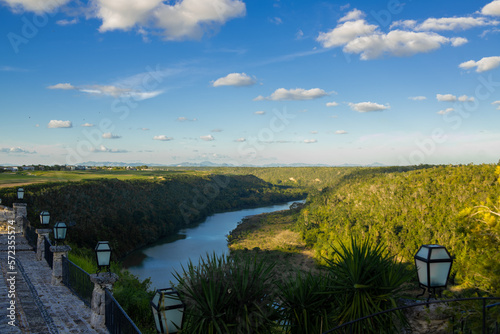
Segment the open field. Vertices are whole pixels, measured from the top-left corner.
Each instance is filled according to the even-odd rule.
[[[174,170],[146,170],[142,171],[126,170],[87,170],[85,171],[33,171],[9,172],[0,173],[0,188],[25,185],[48,182],[57,182],[80,181],[85,179],[108,178],[112,178],[121,180],[134,179],[148,179],[161,178],[167,175],[182,173],[197,174],[203,174],[203,172]]]

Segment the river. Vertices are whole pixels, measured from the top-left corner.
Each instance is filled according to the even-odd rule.
[[[220,255],[228,252],[226,236],[234,229],[243,218],[254,215],[288,209],[292,203],[301,201],[292,201],[287,203],[256,208],[220,213],[209,216],[206,220],[194,227],[182,229],[174,236],[159,241],[152,245],[134,252],[124,259],[123,264],[132,274],[138,276],[142,281],[150,276],[152,283],[151,288],[164,288],[172,286],[171,282],[176,282],[173,272],[182,272],[182,266],[186,267],[189,258],[196,264],[201,256],[214,253]]]

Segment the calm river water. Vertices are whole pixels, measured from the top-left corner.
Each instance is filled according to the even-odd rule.
[[[234,229],[243,218],[254,215],[288,209],[292,203],[298,201],[292,201],[285,204],[275,205],[251,209],[247,209],[215,214],[208,217],[205,221],[194,227],[180,230],[177,235],[160,241],[148,247],[132,253],[123,261],[124,267],[142,280],[151,277],[153,289],[170,287],[172,282],[177,283],[172,273],[176,271],[181,273],[182,269],[181,266],[187,264],[190,258],[194,263],[198,263],[200,256],[205,256],[207,252],[211,254],[214,252],[219,255],[228,252],[227,242],[226,237],[228,233]]]

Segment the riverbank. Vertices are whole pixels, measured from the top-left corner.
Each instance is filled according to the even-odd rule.
[[[307,248],[305,243],[301,240],[300,233],[295,230],[295,222],[303,205],[301,204],[294,204],[291,209],[256,215],[243,219],[238,225],[228,236],[228,247],[232,255],[251,255],[258,254],[266,257],[271,261],[276,263],[274,270],[276,275],[283,281],[295,277],[298,272],[318,272],[319,269],[313,256],[314,254],[313,250]]]

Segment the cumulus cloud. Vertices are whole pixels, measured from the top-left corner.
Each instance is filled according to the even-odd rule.
[[[368,60],[378,58],[385,55],[400,56],[410,56],[419,53],[426,53],[437,49],[446,44],[450,44],[455,47],[462,45],[468,42],[466,38],[458,37],[447,38],[429,30],[452,30],[460,27],[464,28],[476,25],[493,25],[499,23],[483,18],[470,18],[430,19],[419,25],[414,20],[398,21],[392,24],[390,28],[399,27],[416,31],[411,31],[396,29],[384,34],[377,25],[369,24],[363,19],[364,13],[358,10],[353,10],[340,19],[336,27],[327,32],[320,32],[316,39],[324,48],[338,47],[343,46],[343,52],[359,54],[362,60]]]
[[[467,95],[463,95],[457,98],[459,102],[473,102],[475,100],[474,97],[468,97]]]
[[[372,102],[362,102],[358,103],[350,103],[348,104],[352,110],[360,112],[365,112],[382,111],[390,108],[389,104],[385,105],[384,105]]]
[[[500,100],[492,102],[492,105],[497,105],[497,110],[500,110]]]
[[[338,22],[353,21],[359,20],[365,17],[366,16],[365,13],[357,9],[353,9],[345,15],[345,16],[338,20]]]
[[[153,140],[166,141],[170,141],[174,139],[171,137],[169,137],[165,135],[158,135],[153,137]]]
[[[323,89],[315,88],[307,90],[300,88],[292,89],[288,90],[284,88],[279,88],[268,97],[259,96],[253,100],[255,101],[266,100],[272,100],[276,101],[285,100],[309,100],[319,98],[328,95]]]
[[[329,102],[325,104],[327,105],[325,106],[330,107],[334,107],[340,105],[336,102]]]
[[[121,138],[121,136],[113,134],[110,132],[106,132],[108,133],[103,133],[102,136],[103,139],[117,139]]]
[[[305,143],[309,144],[310,143],[315,143],[318,141],[315,139],[305,139],[304,142]]]
[[[91,123],[85,123],[80,126],[85,127],[92,127],[95,125]]]
[[[211,135],[206,135],[204,136],[200,136],[200,140],[201,139],[205,141],[212,141],[216,139]]]
[[[483,72],[491,70],[500,66],[500,56],[494,56],[490,57],[484,57],[478,61],[470,60],[466,62],[460,63],[459,68],[465,69],[469,69],[476,68],[476,72]]]
[[[237,142],[245,142],[246,140],[246,139],[242,137],[235,140]]]
[[[51,120],[48,124],[48,128],[71,128],[72,126],[72,122],[70,121],[55,120]]]
[[[64,19],[56,21],[56,24],[63,26],[72,25],[78,23],[78,19],[76,18],[75,18],[71,20]]]
[[[19,147],[13,147],[9,148],[0,148],[0,153],[15,154],[34,154],[37,152],[35,151],[31,151],[23,149]]]
[[[253,85],[256,83],[256,79],[251,77],[245,73],[231,73],[227,75],[227,76],[219,78],[212,83],[213,87],[224,86],[248,86]]]
[[[69,83],[58,83],[58,84],[46,87],[49,89],[54,89],[69,90],[76,89],[76,87],[75,87]]]
[[[455,95],[449,94],[438,94],[437,93],[436,98],[439,102],[453,102],[457,101],[457,97]]]
[[[500,16],[500,0],[495,0],[490,3],[486,5],[482,8],[481,12],[483,15]]]
[[[409,97],[408,99],[416,101],[422,101],[428,99],[424,96],[415,96],[413,97]]]
[[[262,115],[266,114],[265,113],[265,111],[257,111],[253,114]]]
[[[454,111],[454,108],[446,108],[448,109],[441,110],[437,112],[438,114],[443,115],[450,113],[450,112]]]
[[[36,13],[51,12],[70,1],[68,0],[52,0],[48,1],[32,0],[4,0],[11,8],[15,12],[31,11]]]
[[[368,24],[365,20],[362,19],[354,21],[348,21],[327,32],[320,32],[316,40],[321,43],[323,47],[328,48],[340,46],[346,44],[351,41],[358,37],[368,35],[373,33],[377,28],[377,26]]]
[[[348,134],[348,132],[344,130],[338,130],[334,132],[336,133],[334,134],[339,134],[340,135],[344,134]]]
[[[99,153],[125,153],[129,152],[127,150],[117,149],[112,149],[108,148],[103,145],[100,145],[100,146],[93,149],[92,152]]]

